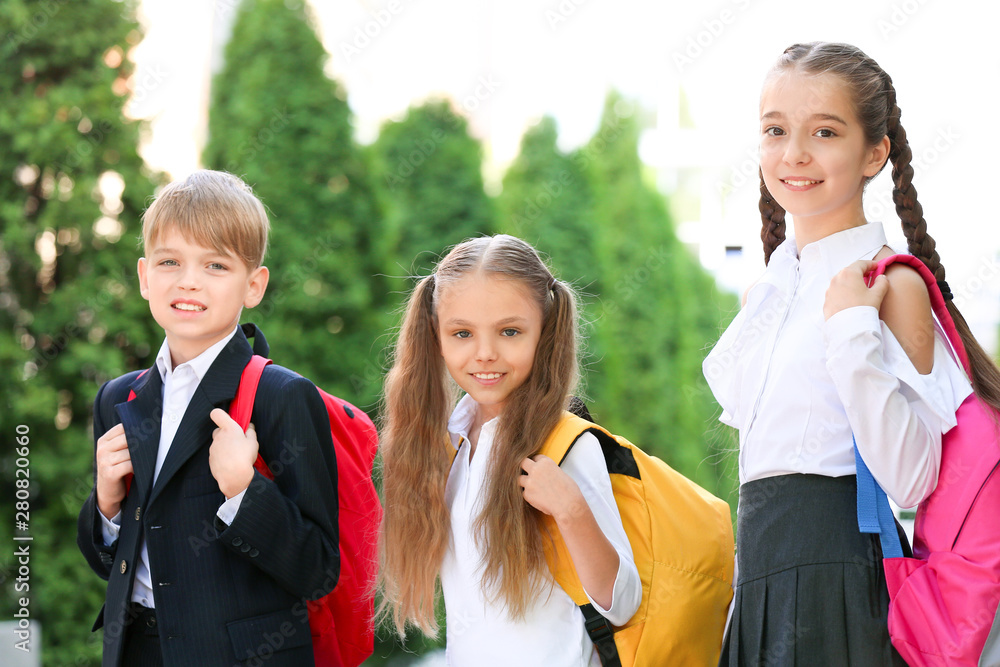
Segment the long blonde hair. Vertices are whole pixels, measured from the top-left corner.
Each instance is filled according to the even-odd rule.
[[[536,587],[546,567],[537,511],[525,502],[518,482],[521,460],[536,453],[561,416],[578,381],[577,343],[578,333],[576,297],[569,285],[555,279],[535,250],[525,242],[507,234],[468,240],[453,248],[430,275],[420,280],[409,298],[395,350],[394,363],[385,381],[381,446],[384,514],[380,537],[380,617],[390,617],[402,637],[409,622],[431,637],[438,633],[434,611],[438,575],[450,538],[450,519],[444,492],[454,451],[446,426],[457,397],[456,387],[447,374],[439,346],[436,307],[444,288],[477,272],[518,281],[543,312],[542,328],[530,376],[506,399],[491,457],[480,512],[473,524],[474,537],[483,552],[482,585],[487,598],[504,604],[512,619],[523,618],[537,592]]]

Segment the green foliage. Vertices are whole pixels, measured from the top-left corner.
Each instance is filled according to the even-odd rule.
[[[210,140],[203,157],[206,166],[235,173],[251,184],[270,212],[273,237],[266,262],[272,274],[265,300],[255,310],[244,312],[244,319],[259,323],[270,341],[274,360],[305,375],[329,391],[348,397],[363,407],[373,404],[380,389],[381,367],[377,362],[378,331],[384,324],[388,290],[382,276],[385,236],[382,211],[371,183],[365,154],[354,144],[350,112],[344,91],[323,72],[327,55],[315,33],[305,6],[278,0],[248,0],[240,4],[225,55],[225,66],[214,79],[209,124]]]
[[[28,428],[30,441],[30,588],[27,592],[32,617],[44,626],[44,664],[98,664],[99,636],[88,631],[103,601],[104,584],[86,565],[75,544],[76,516],[91,487],[93,446],[89,409],[102,381],[149,363],[151,343],[160,337],[137,290],[135,272],[140,213],[154,186],[136,151],[140,127],[123,116],[131,65],[127,55],[140,39],[132,2],[93,0],[75,3],[13,0],[0,4],[0,25],[10,28],[0,43],[0,203],[0,361],[5,381],[0,386],[0,433],[12,444],[17,424]],[[0,555],[0,607],[8,618],[25,591],[14,591],[11,580],[11,548]],[[13,490],[0,496],[0,541],[12,545]],[[0,472],[6,488],[13,489],[16,466],[13,446],[0,449]]]
[[[385,123],[373,148],[376,155],[379,181],[385,186],[389,203],[387,226],[394,243],[393,253],[399,263],[393,269],[409,275],[426,275],[446,248],[467,238],[491,233],[495,225],[493,205],[484,192],[481,172],[482,150],[479,142],[469,135],[466,120],[455,113],[447,101],[431,101],[422,105],[411,107],[402,121]]]
[[[557,128],[553,118],[546,117],[524,134],[518,156],[509,168],[503,180],[503,190],[498,203],[502,231],[524,239],[549,258],[557,276],[574,284],[579,289],[591,294],[599,291],[601,278],[596,259],[596,229],[592,188],[580,158],[562,153],[557,146]]]
[[[700,370],[706,348],[718,337],[725,315],[733,310],[733,297],[721,294],[690,252],[678,241],[661,194],[648,182],[637,154],[640,128],[633,105],[612,93],[607,100],[600,128],[576,160],[589,171],[594,194],[598,260],[602,278],[600,302],[594,312],[595,330],[591,352],[596,359],[590,381],[595,416],[613,430],[640,444],[716,494],[729,499],[733,489],[725,453],[715,451],[705,434],[715,429],[716,407]]]

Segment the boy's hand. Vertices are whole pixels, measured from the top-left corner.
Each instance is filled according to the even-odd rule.
[[[550,458],[543,455],[538,455],[532,458],[525,458],[520,465],[524,472],[519,479],[519,483],[523,490],[525,501],[540,511],[553,517],[560,526],[580,516],[585,508],[589,510],[576,482]]]
[[[826,320],[841,311],[854,306],[871,306],[878,310],[889,288],[888,279],[883,275],[879,276],[869,289],[865,280],[865,274],[875,269],[878,262],[861,260],[850,264],[834,276],[826,293],[823,312]]]
[[[96,485],[96,496],[99,511],[110,520],[119,512],[121,503],[126,495],[125,477],[133,472],[123,424],[117,424],[98,439],[95,453],[97,474]]]
[[[218,427],[213,433],[213,440],[209,453],[209,461],[211,472],[227,499],[237,495],[245,490],[253,479],[254,465],[258,455],[258,443],[255,430],[252,423],[245,434],[240,427],[223,409],[216,408],[209,414]]]

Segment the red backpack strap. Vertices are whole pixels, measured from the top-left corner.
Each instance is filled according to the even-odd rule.
[[[257,355],[253,355],[250,361],[244,369],[236,395],[230,406],[229,413],[245,432],[250,424],[257,389],[265,367],[272,363],[270,359]],[[254,466],[263,476],[273,480],[273,476],[262,456],[259,453]]]
[[[934,276],[923,262],[913,255],[897,254],[884,259],[879,262],[877,268],[868,275],[868,285],[871,286],[877,276],[883,275],[888,267],[895,263],[905,264],[916,270],[926,284],[933,310],[966,373],[971,376],[971,371],[966,350],[952,318],[947,308],[946,303]]]

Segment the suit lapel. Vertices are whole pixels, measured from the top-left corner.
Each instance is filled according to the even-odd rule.
[[[155,366],[133,382],[129,389],[137,394],[135,399],[116,405],[116,410],[125,430],[126,438],[134,474],[133,485],[138,488],[140,498],[147,498],[150,491],[159,443],[163,402],[162,397],[162,379],[158,370]]]
[[[210,412],[217,407],[227,410],[237,391],[242,372],[253,353],[242,330],[237,330],[235,336],[223,349],[197,387],[185,412],[154,485],[149,502],[151,504],[182,466],[202,447],[210,446],[212,433],[216,426],[209,416]]]

